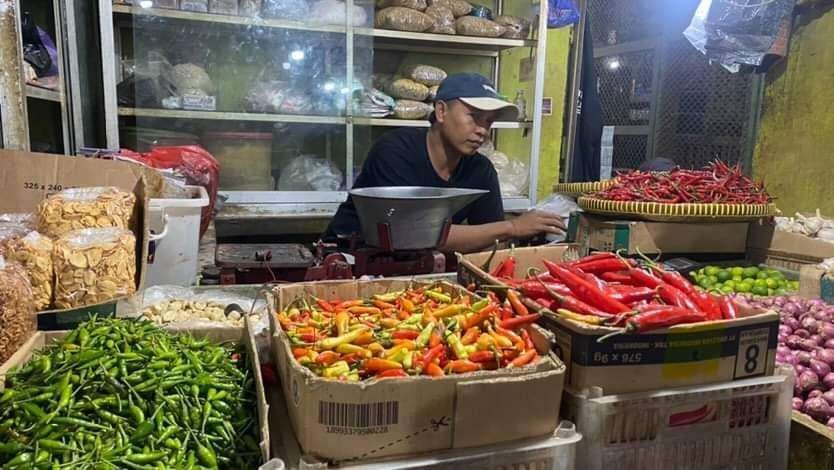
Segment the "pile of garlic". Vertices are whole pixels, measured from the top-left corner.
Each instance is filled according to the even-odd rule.
[[[777,230],[786,232],[797,233],[810,237],[833,243],[834,243],[834,220],[822,217],[818,208],[814,216],[806,216],[797,212],[795,217],[775,217]]]

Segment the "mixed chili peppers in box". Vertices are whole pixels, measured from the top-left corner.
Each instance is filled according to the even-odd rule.
[[[632,171],[620,173],[616,176],[614,184],[605,189],[588,195],[593,198],[617,201],[627,201],[669,203],[725,203],[762,205],[770,203],[771,199],[762,185],[745,176],[738,165],[732,167],[721,161],[715,161],[702,170],[676,169],[670,172],[650,172]]]
[[[530,272],[527,278],[516,278],[515,258],[511,254],[490,273],[508,286],[507,295],[510,299],[519,293],[531,300],[546,313],[592,325],[623,327],[624,333],[639,333],[686,323],[735,319],[739,314],[736,307],[729,297],[703,292],[677,272],[665,270],[651,262],[647,268],[641,267],[636,261],[622,258],[614,253],[602,252],[571,262],[556,263],[546,260],[541,261],[547,272]]]
[[[517,296],[512,296],[506,305],[502,305],[493,293],[482,299],[463,290],[443,289],[441,285],[430,285],[377,295],[367,299],[328,300],[314,297],[298,299],[277,315],[277,319],[289,338],[295,359],[320,377],[351,381],[375,378],[390,378],[425,375],[433,377],[504,368],[517,368],[538,363],[539,357],[528,329],[541,315],[530,313]]]

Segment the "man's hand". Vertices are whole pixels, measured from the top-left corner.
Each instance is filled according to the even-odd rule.
[[[561,234],[566,228],[560,216],[551,213],[539,211],[531,211],[510,220],[512,227],[512,238],[521,239],[531,238],[541,233]]]

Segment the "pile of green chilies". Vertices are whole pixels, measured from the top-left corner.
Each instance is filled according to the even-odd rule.
[[[111,319],[93,319],[80,325],[61,341],[40,351],[24,366],[6,377],[6,388],[0,395],[0,468],[91,469],[257,468],[260,459],[253,377],[243,352],[187,335],[173,335],[148,322]]]

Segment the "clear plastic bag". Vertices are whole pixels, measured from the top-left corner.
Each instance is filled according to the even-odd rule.
[[[210,0],[209,7],[209,12],[219,14],[238,15],[238,0]]]
[[[433,109],[432,105],[418,101],[408,100],[397,100],[394,109],[394,114],[396,118],[401,119],[417,120],[426,118]]]
[[[573,1],[574,0],[548,0],[548,28],[558,28],[571,25],[579,22],[580,18],[580,13]]]
[[[180,0],[180,9],[185,11],[204,12],[208,12],[208,0]]]
[[[240,0],[239,7],[239,14],[242,16],[252,17],[256,17],[260,15],[261,10],[262,6],[262,0]]]
[[[502,37],[513,39],[525,39],[529,36],[531,29],[531,22],[525,18],[507,15],[503,15],[495,18],[495,22],[507,28]]]
[[[243,99],[243,107],[247,112],[268,113],[278,113],[290,87],[289,82],[277,81],[261,81],[255,83]]]
[[[16,263],[0,258],[0,363],[3,363],[11,357],[36,330],[36,319],[31,286],[23,268]]]
[[[262,13],[264,17],[269,18],[283,19],[299,21],[303,21],[309,18],[309,6],[306,0],[263,0]]]
[[[38,311],[46,309],[51,303],[53,291],[53,264],[52,260],[53,244],[51,239],[35,231],[31,231],[23,237],[15,237],[5,251],[7,260],[16,262],[25,268],[33,293],[34,308]]]
[[[136,201],[135,195],[128,192],[122,191],[115,187],[87,187],[83,188],[68,189],[49,196],[41,202],[38,208],[39,231],[53,238],[59,237],[73,230],[92,228],[114,227],[126,229],[131,227],[131,219]]]
[[[416,82],[424,85],[428,87],[439,85],[446,79],[447,73],[440,68],[428,65],[417,64],[411,66],[406,69],[403,75]],[[414,99],[407,97],[401,97],[407,99]]]
[[[0,256],[6,256],[8,251],[14,247],[14,245],[30,231],[27,227],[14,223],[0,223]]]
[[[379,0],[377,4],[379,8],[396,7],[402,7],[422,11],[427,8],[427,0]]]
[[[434,102],[436,99],[437,93],[439,89],[439,85],[436,85],[429,88],[429,95],[427,99],[429,101]]]
[[[483,18],[472,16],[465,16],[456,19],[456,30],[458,34],[462,35],[484,37],[501,37],[506,31],[505,27],[493,21]]]
[[[346,22],[346,6],[343,0],[319,0],[312,4],[310,11],[310,19],[313,24],[332,25],[344,25]],[[361,5],[354,4],[352,11],[352,25],[358,27],[367,25],[368,20],[368,13]]]
[[[63,309],[92,305],[135,293],[136,255],[136,239],[132,232],[116,228],[99,228],[73,231],[56,240],[54,244],[53,259],[55,274],[55,307]]]
[[[453,13],[454,17],[461,17],[469,14],[472,10],[472,5],[464,0],[429,0],[428,2],[429,6],[440,6],[448,8]]]
[[[434,24],[434,19],[430,16],[416,10],[400,7],[390,7],[376,12],[375,22],[376,26],[380,28],[414,32],[424,32],[430,29]]]
[[[433,18],[434,18],[434,25],[427,32],[442,34],[456,34],[455,21],[454,15],[450,9],[444,6],[434,5],[426,8],[425,13]]]
[[[302,155],[291,160],[281,171],[278,183],[278,190],[285,191],[337,191],[342,187],[344,176],[337,166],[330,160],[313,155]]]
[[[546,212],[556,215],[562,218],[565,225],[567,227],[571,213],[577,212],[581,212],[581,208],[577,204],[574,199],[563,194],[554,194],[540,202],[535,206],[535,210]],[[553,243],[564,241],[567,238],[565,233],[559,234],[549,234],[545,237],[547,241]]]
[[[398,78],[391,83],[386,91],[390,95],[395,98],[400,99],[419,101],[424,101],[428,97],[429,91],[427,86],[407,78]]]
[[[260,316],[267,314],[267,305],[265,299],[258,299],[220,290],[197,292],[191,289],[178,286],[154,286],[145,290],[143,296],[141,317],[157,324],[172,328],[243,327],[245,323],[241,314],[250,315],[250,320],[254,323],[260,323]],[[227,316],[224,309],[231,304],[237,304],[243,312],[230,312]]]
[[[211,79],[205,69],[197,65],[189,63],[174,65],[168,74],[169,81],[176,87],[179,96],[188,95],[211,95],[215,89]]]
[[[36,216],[32,213],[8,213],[0,214],[0,224],[7,223],[18,225],[32,229],[36,229],[38,224]]]

